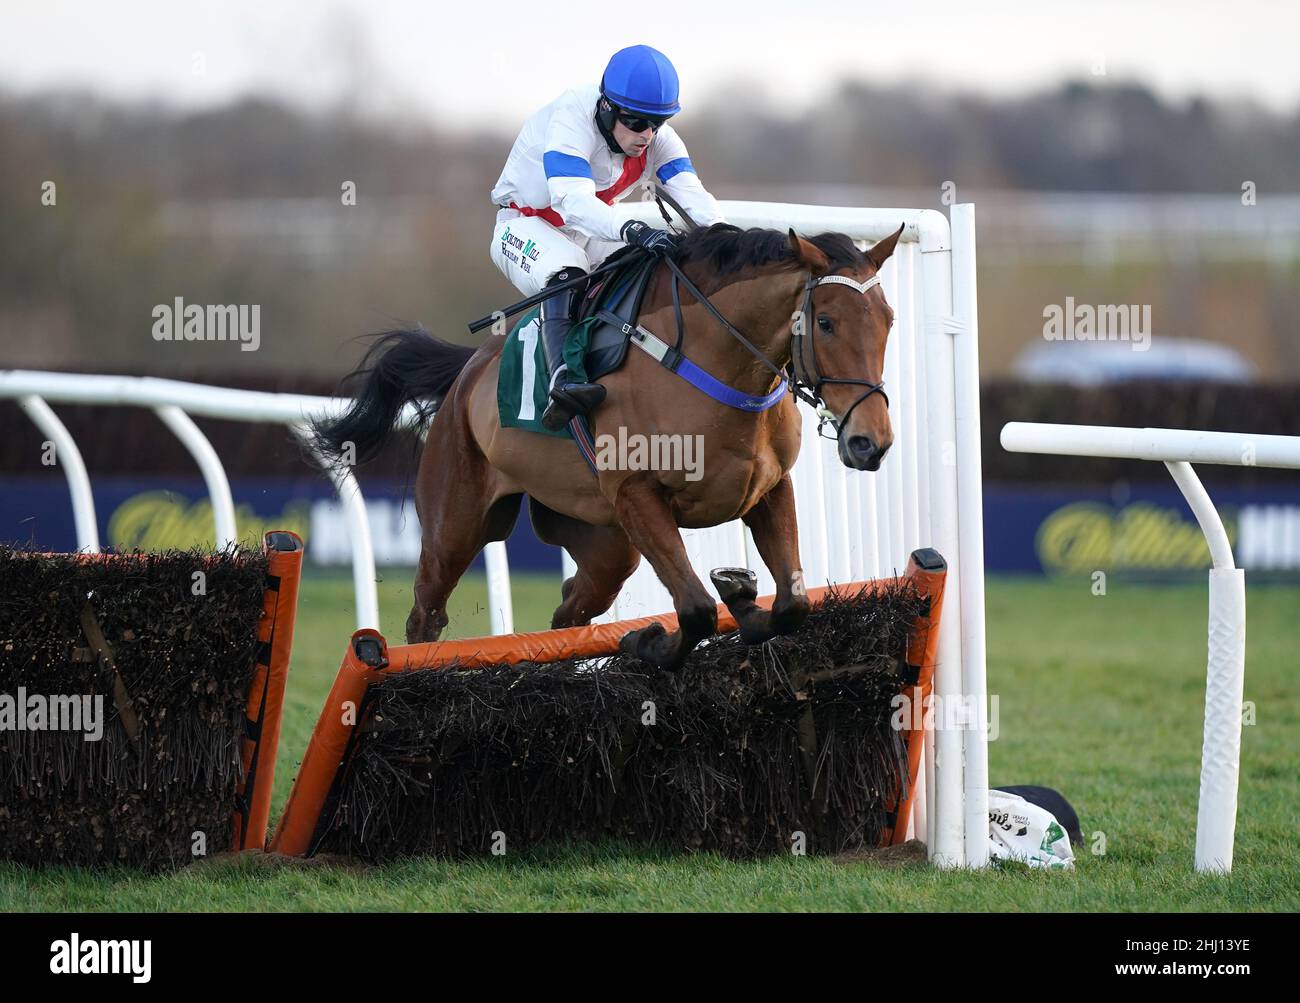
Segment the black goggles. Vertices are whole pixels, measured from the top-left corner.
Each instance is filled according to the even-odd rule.
[[[651,129],[657,132],[671,116],[648,116],[643,113],[627,111],[621,109],[616,112],[617,121],[634,133],[641,133],[647,129]]]

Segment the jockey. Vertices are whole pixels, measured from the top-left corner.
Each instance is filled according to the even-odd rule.
[[[724,220],[715,201],[700,183],[681,139],[665,122],[680,110],[678,76],[666,56],[649,46],[635,45],[613,54],[599,85],[571,89],[526,120],[491,195],[499,210],[489,255],[495,265],[525,296],[585,273],[625,243],[668,254],[676,247],[671,233],[634,220],[621,221],[612,206],[639,182],[657,180],[702,227]],[[563,356],[575,289],[556,292],[541,303],[541,336],[550,376],[550,402],[540,421],[551,430],[562,429],[574,415],[587,412],[605,399],[604,386],[566,382]]]

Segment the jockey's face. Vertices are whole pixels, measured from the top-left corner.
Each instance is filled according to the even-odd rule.
[[[634,132],[616,118],[613,127],[613,137],[628,157],[638,157],[645,151],[655,134],[655,130],[651,125],[641,132]]]

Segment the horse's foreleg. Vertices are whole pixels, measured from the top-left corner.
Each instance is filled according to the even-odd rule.
[[[633,546],[645,556],[672,597],[680,628],[671,634],[658,624],[626,634],[619,645],[623,650],[661,668],[676,670],[690,651],[703,639],[717,632],[716,604],[692,569],[684,544],[661,485],[650,474],[636,474],[622,481],[614,504],[617,517]]]
[[[776,636],[792,633],[802,624],[810,609],[799,557],[795,499],[791,480],[788,474],[744,516],[760,554],[775,581],[777,591],[770,611],[761,609],[755,602],[756,592],[752,576],[742,569],[738,575],[730,569],[715,570],[713,578],[723,600],[738,622],[743,640],[750,644],[762,643]]]

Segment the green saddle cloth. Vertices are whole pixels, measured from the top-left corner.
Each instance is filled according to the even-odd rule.
[[[557,437],[571,437],[568,427],[553,432],[542,427],[540,420],[549,400],[549,378],[540,331],[540,308],[535,308],[523,316],[508,335],[500,360],[497,393],[500,425],[504,428],[517,428]],[[586,382],[586,373],[584,361],[591,330],[597,319],[592,317],[574,326],[566,340],[565,359],[571,382]]]

